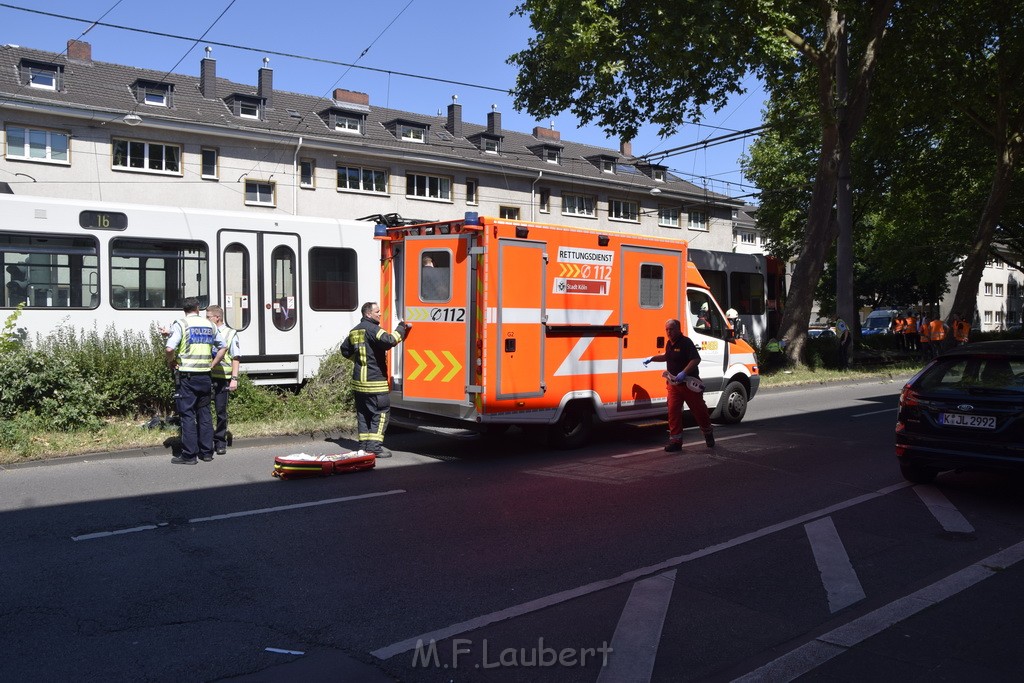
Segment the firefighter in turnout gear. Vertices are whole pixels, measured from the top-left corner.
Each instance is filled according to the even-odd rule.
[[[387,351],[402,342],[413,325],[400,321],[394,333],[390,333],[380,328],[380,306],[375,302],[367,302],[361,307],[362,319],[349,333],[341,345],[341,354],[354,362],[352,388],[355,405],[360,449],[379,458],[391,457],[391,452],[383,446],[390,408],[387,362]]]

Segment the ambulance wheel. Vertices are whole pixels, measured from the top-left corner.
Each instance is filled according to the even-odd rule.
[[[733,381],[728,384],[723,392],[718,406],[714,416],[719,423],[732,424],[740,422],[745,415],[747,404],[747,392],[743,384],[737,381]]]
[[[510,430],[512,425],[508,424],[502,424],[492,423],[485,426],[481,433],[482,437],[489,440],[497,440],[505,436]]]
[[[591,407],[586,403],[578,402],[567,405],[558,421],[548,428],[549,441],[554,447],[562,449],[573,449],[582,447],[589,442],[593,429],[593,413]]]

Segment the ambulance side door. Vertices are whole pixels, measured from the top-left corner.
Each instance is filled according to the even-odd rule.
[[[701,362],[699,368],[701,378],[708,393],[721,391],[724,387],[724,376],[728,361],[728,343],[727,339],[728,329],[724,315],[711,295],[705,290],[691,287],[687,289],[685,333],[694,342],[701,356]]]

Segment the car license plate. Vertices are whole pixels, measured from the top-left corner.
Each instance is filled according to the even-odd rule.
[[[992,416],[988,416],[958,413],[939,413],[940,423],[947,426],[955,426],[985,429],[996,429],[996,418]]]

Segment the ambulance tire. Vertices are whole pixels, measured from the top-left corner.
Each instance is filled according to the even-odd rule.
[[[712,416],[715,421],[725,424],[732,424],[739,423],[745,415],[747,404],[747,392],[743,384],[737,381],[733,381],[728,383],[720,398],[718,406]]]
[[[548,432],[549,443],[556,448],[567,450],[579,448],[589,443],[593,430],[593,412],[591,406],[587,403],[578,401],[567,405],[557,423],[549,425]]]

